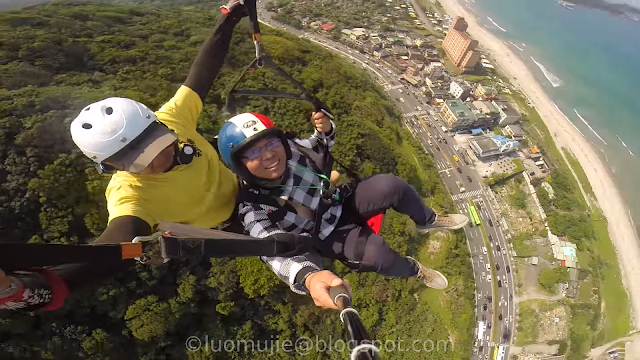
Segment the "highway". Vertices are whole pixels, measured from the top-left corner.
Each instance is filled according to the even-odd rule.
[[[477,320],[490,324],[491,328],[484,331],[482,339],[478,339],[473,348],[472,360],[487,359],[492,352],[492,346],[502,344],[506,346],[505,360],[509,358],[509,349],[514,326],[515,308],[512,298],[514,294],[514,283],[511,271],[511,260],[508,254],[507,242],[501,230],[498,218],[492,209],[490,191],[482,182],[481,178],[472,166],[465,164],[464,159],[459,150],[464,144],[456,144],[456,138],[452,134],[443,132],[440,127],[444,124],[438,113],[439,109],[427,104],[427,99],[411,86],[402,84],[399,79],[399,74],[381,64],[377,64],[374,58],[317,34],[304,32],[273,21],[270,13],[264,10],[264,2],[258,3],[259,17],[267,25],[280,28],[298,36],[309,39],[349,59],[358,66],[368,70],[375,81],[382,85],[391,98],[402,112],[405,125],[422,145],[425,152],[431,155],[460,213],[469,216],[467,208],[470,199],[476,204],[482,226],[469,226],[464,228],[470,253],[476,287],[476,312]],[[460,183],[466,191],[461,192],[456,182]],[[489,255],[493,256],[494,262],[490,262]]]

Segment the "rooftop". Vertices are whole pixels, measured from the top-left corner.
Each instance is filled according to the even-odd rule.
[[[478,111],[484,114],[495,113],[499,112],[498,111],[494,105],[490,102],[486,101],[473,101],[472,104]]]
[[[511,104],[507,101],[493,101],[494,105],[500,109],[508,116],[520,116],[520,115]]]
[[[483,152],[489,152],[493,151],[498,150],[498,146],[495,141],[493,141],[491,137],[480,137],[479,139],[473,140]]]
[[[507,125],[505,128],[513,134],[513,136],[520,136],[524,134],[522,129],[519,125],[515,125],[511,124],[513,125]]]
[[[459,100],[446,100],[445,104],[455,116],[457,119],[462,118],[474,118],[474,115],[471,109],[463,102]]]

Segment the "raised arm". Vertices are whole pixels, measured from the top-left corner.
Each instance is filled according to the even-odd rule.
[[[314,112],[311,119],[315,129],[314,133],[308,139],[296,139],[295,141],[299,144],[305,147],[313,150],[318,153],[322,152],[319,146],[319,143],[324,143],[325,139],[328,142],[329,150],[331,150],[335,142],[335,124],[323,112]]]
[[[236,6],[231,13],[221,18],[213,33],[204,43],[191,67],[184,85],[197,93],[203,102],[207,95],[223,64],[229,49],[233,31],[235,27],[242,17],[247,16],[244,6]]]

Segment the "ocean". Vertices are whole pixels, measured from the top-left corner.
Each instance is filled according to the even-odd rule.
[[[627,204],[635,224],[640,225],[640,28],[640,22],[619,18],[602,11],[587,9],[576,6],[573,11],[566,9],[553,0],[458,0],[472,9],[483,26],[508,44],[515,53],[519,54],[556,105],[600,152]]]

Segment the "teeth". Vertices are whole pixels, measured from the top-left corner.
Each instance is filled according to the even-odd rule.
[[[271,164],[269,164],[266,168],[266,169],[270,169],[274,168],[279,164],[279,160],[275,162]]]

